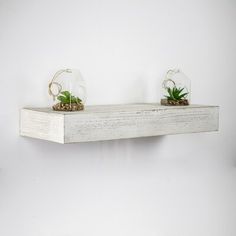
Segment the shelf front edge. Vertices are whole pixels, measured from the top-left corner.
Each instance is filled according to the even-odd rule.
[[[219,127],[219,106],[200,106],[202,105],[183,107],[164,107],[157,104],[130,104],[128,105],[91,106],[85,111],[73,113],[68,113],[54,112],[49,109],[27,108],[21,110],[20,135],[62,143],[66,143],[85,142],[107,140],[133,138],[164,135],[190,133],[217,131]]]

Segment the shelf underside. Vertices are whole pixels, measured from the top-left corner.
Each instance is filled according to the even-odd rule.
[[[35,138],[61,143],[67,143],[84,142],[106,140],[121,139],[174,134],[218,131],[219,107],[217,106],[196,105],[184,106],[162,106],[158,104],[148,103],[143,104],[104,105],[92,106],[86,106],[85,110],[77,112],[58,112],[54,111],[50,108],[21,108],[20,135]]]

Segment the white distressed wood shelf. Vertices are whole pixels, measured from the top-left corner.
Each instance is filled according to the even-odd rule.
[[[217,131],[219,124],[219,106],[194,105],[186,106],[162,106],[158,104],[148,103],[143,104],[106,105],[90,106],[86,106],[84,111],[74,112],[58,112],[54,111],[50,108],[25,108],[21,109],[20,130],[20,135],[35,138],[61,143],[67,143],[84,142],[106,140],[134,138],[141,137],[188,133]]]

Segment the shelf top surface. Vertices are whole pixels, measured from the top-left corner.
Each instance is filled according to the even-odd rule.
[[[68,112],[60,111],[55,111],[50,107],[25,107],[22,109],[33,110],[31,111],[50,113],[68,115],[83,113],[83,114],[88,113],[93,113],[122,112],[142,111],[159,110],[180,109],[202,108],[218,107],[219,106],[207,105],[198,105],[178,106],[165,106],[161,105],[158,103],[136,103],[132,104],[125,104],[105,105],[89,105],[85,106],[85,109],[81,111]]]

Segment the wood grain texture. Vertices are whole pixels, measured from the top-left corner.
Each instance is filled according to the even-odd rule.
[[[149,103],[145,104],[133,104],[86,106],[84,111],[74,112],[58,112],[54,111],[50,108],[23,108],[21,111],[20,135],[62,143],[66,143],[83,142],[105,140],[143,137],[173,134],[202,132],[217,131],[219,124],[219,107],[215,106],[210,106],[196,105],[172,107],[168,106],[162,106],[158,104]]]

